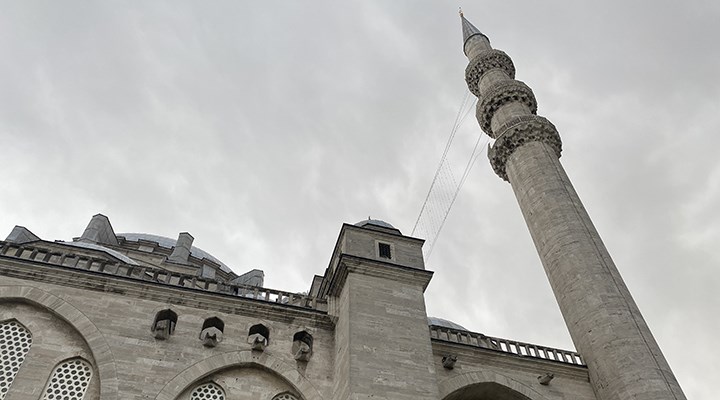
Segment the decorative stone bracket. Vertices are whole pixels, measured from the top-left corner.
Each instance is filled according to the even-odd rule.
[[[515,75],[515,68],[511,59],[507,54],[502,51],[493,49],[483,52],[477,57],[471,60],[465,70],[465,78],[469,89],[476,97],[480,97],[479,86],[480,78],[488,71],[492,69],[501,69],[508,75],[510,79],[514,79]]]
[[[448,354],[442,358],[442,364],[445,369],[447,369],[451,370],[454,368],[455,364],[457,361],[457,357],[456,355]]]
[[[476,112],[476,116],[481,127],[490,137],[497,138],[503,131],[493,132],[491,128],[491,120],[496,111],[502,106],[512,102],[520,102],[527,106],[532,114],[537,113],[537,102],[531,88],[522,82],[515,80],[504,80],[496,83],[489,87],[480,98],[477,104]]]
[[[492,166],[497,175],[506,181],[508,181],[506,170],[506,162],[515,150],[525,144],[532,142],[542,142],[548,144],[555,152],[559,159],[561,154],[562,144],[560,137],[554,125],[548,119],[535,115],[528,115],[514,118],[497,130],[498,136],[496,141],[493,146],[488,148],[488,156]]]

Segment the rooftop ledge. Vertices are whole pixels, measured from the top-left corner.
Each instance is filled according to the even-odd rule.
[[[177,273],[156,268],[111,261],[82,254],[52,248],[55,243],[40,241],[23,244],[0,241],[0,256],[4,257],[37,262],[67,268],[87,271],[146,282],[212,293],[234,296],[291,307],[296,307],[323,312],[327,312],[327,301],[316,297],[260,287],[230,284],[207,278]],[[586,365],[580,355],[576,352],[487,336],[483,334],[439,325],[429,325],[431,340],[487,349],[519,356],[545,360],[580,366]]]
[[[161,269],[137,265],[133,265],[119,261],[115,262],[82,254],[78,254],[72,251],[62,251],[51,247],[56,243],[40,241],[23,244],[0,241],[0,256],[36,262],[68,268],[105,274],[118,277],[182,288],[226,295],[232,295],[243,298],[273,303],[284,306],[305,308],[323,312],[327,312],[327,301],[316,297],[266,288],[246,285],[231,284],[213,279],[192,275],[181,274]]]
[[[511,354],[517,356],[551,361],[585,367],[586,365],[580,354],[572,351],[558,349],[500,338],[492,337],[479,333],[436,325],[429,325],[431,340],[437,341],[458,344]]]

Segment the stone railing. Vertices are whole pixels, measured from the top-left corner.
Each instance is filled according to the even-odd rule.
[[[156,268],[111,261],[101,258],[78,253],[70,250],[62,251],[56,248],[45,247],[37,243],[21,244],[0,241],[0,257],[6,257],[40,262],[53,265],[105,274],[197,290],[208,292],[237,296],[245,298],[322,311],[327,311],[327,301],[306,295],[259,287],[224,283],[213,279],[173,272]]]
[[[434,325],[430,325],[430,334],[432,339],[447,342],[489,349],[513,354],[518,356],[536,358],[576,365],[585,366],[585,363],[580,355],[575,352],[504,339],[492,337],[477,333]]]

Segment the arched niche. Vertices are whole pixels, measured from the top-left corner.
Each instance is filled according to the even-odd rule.
[[[452,377],[439,382],[439,391],[441,400],[547,400],[547,398],[529,386],[504,375],[491,372],[484,372],[476,371],[456,375]]]
[[[45,378],[50,376],[52,367],[57,363],[70,356],[78,356],[90,360],[96,371],[99,399],[118,400],[118,382],[114,359],[112,352],[104,337],[94,324],[81,312],[71,304],[60,298],[44,290],[30,286],[0,286],[0,309],[7,314],[0,315],[0,320],[12,314],[16,315],[21,314],[19,318],[13,316],[33,332],[35,352],[40,349],[43,338],[36,333],[50,329],[43,324],[65,325],[67,330],[72,332],[66,348],[53,354]],[[36,312],[47,313],[48,318],[34,318],[21,316],[29,311],[28,307]],[[93,396],[85,396],[89,400]],[[33,358],[28,358],[28,364]]]
[[[24,358],[24,362],[20,365],[9,391],[10,397],[28,395],[35,395],[38,384],[45,385],[55,373],[54,369],[68,359],[85,359],[93,372],[94,377],[86,381],[85,400],[100,400],[99,381],[95,367],[95,361],[86,342],[75,328],[46,308],[27,301],[2,299],[0,303],[0,321],[11,319],[23,325],[32,336],[32,345]]]
[[[194,387],[204,382],[211,381],[223,387],[229,397],[239,400],[250,399],[271,399],[279,393],[289,392],[295,394],[299,400],[322,400],[323,398],[311,383],[297,370],[297,366],[286,362],[266,353],[260,353],[249,350],[243,350],[215,355],[197,363],[183,371],[176,376],[165,385],[155,399],[160,400],[187,400]],[[254,386],[258,388],[255,392],[247,393],[248,387]]]
[[[443,399],[445,400],[533,400],[526,396],[507,387],[494,382],[481,383],[469,385],[457,390]]]

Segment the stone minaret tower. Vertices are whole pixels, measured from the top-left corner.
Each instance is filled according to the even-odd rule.
[[[599,400],[631,399],[636,400],[686,399],[680,387],[563,168],[560,162],[561,140],[554,125],[547,119],[536,115],[537,103],[532,91],[527,85],[514,79],[516,69],[508,55],[491,47],[489,40],[461,14],[465,53],[469,60],[465,75],[469,90],[478,97],[477,118],[482,129],[496,141],[488,153],[492,167],[499,176],[511,184],[576,348],[582,354],[588,366],[591,383]]]

